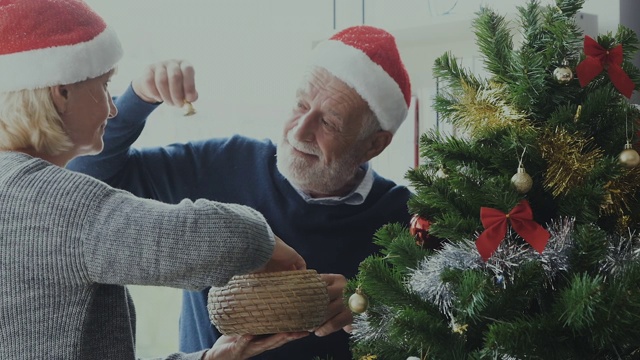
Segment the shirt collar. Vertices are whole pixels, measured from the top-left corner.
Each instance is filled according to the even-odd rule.
[[[313,198],[291,183],[292,186],[298,193],[308,204],[329,205],[339,205],[343,204],[350,205],[361,205],[365,201],[373,186],[373,171],[368,162],[360,167],[367,172],[365,174],[359,185],[347,195],[340,197],[336,196],[319,198]]]

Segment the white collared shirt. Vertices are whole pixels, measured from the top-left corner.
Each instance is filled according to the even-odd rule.
[[[340,197],[336,196],[319,198],[313,198],[291,183],[292,187],[296,190],[305,201],[310,204],[327,205],[339,205],[343,204],[352,205],[359,205],[363,203],[368,195],[372,187],[374,179],[373,178],[373,170],[367,161],[361,168],[366,171],[365,175],[359,185],[347,195]]]

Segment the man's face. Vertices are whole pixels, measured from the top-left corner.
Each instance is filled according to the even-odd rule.
[[[366,115],[370,112],[367,104],[358,93],[343,82],[324,70],[317,69],[307,77],[297,92],[296,101],[289,120],[285,123],[282,142],[278,145],[277,162],[279,171],[290,181],[306,192],[320,196],[335,196],[340,194],[346,184],[353,179],[360,164],[367,161],[366,150],[360,135]]]

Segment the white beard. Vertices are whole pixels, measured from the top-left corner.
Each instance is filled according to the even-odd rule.
[[[286,179],[305,192],[324,194],[331,194],[343,188],[347,182],[351,180],[356,174],[359,167],[358,154],[352,151],[328,164],[324,165],[324,158],[322,153],[318,147],[306,143],[295,141],[290,131],[285,138],[278,144],[277,155],[277,167]],[[313,159],[309,159],[295,153],[294,149],[318,157]]]

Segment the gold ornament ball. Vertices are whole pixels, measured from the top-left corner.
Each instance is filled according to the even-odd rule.
[[[350,308],[352,312],[360,314],[366,311],[368,307],[368,300],[365,296],[358,292],[352,294],[349,299],[348,302],[349,308]]]
[[[554,70],[553,75],[555,79],[559,84],[563,84],[564,85],[569,83],[573,78],[573,74],[570,68],[566,66],[560,66]]]
[[[531,189],[533,184],[533,180],[523,167],[519,167],[517,170],[517,173],[512,176],[511,181],[515,188],[518,193],[523,194],[527,193]]]
[[[626,148],[625,146],[625,149],[620,153],[619,158],[620,163],[628,167],[634,167],[640,164],[640,156],[637,151],[631,148]]]

